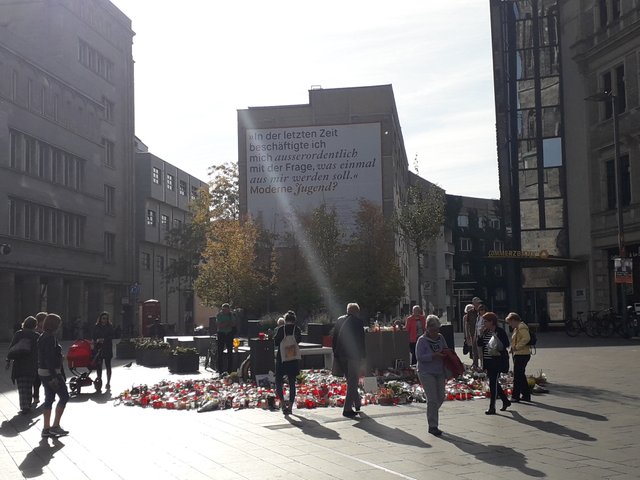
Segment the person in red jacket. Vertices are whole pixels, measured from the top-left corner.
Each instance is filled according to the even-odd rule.
[[[426,330],[426,319],[420,306],[414,305],[412,311],[412,315],[408,316],[405,322],[405,325],[409,335],[409,341],[411,353],[411,364],[414,365],[417,363],[416,354],[416,346],[417,340]]]

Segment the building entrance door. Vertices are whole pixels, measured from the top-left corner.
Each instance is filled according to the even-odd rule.
[[[522,314],[523,320],[527,323],[537,323],[543,331],[549,324],[558,323],[563,323],[566,315],[566,296],[564,290],[533,289],[528,290],[524,290],[524,310]]]

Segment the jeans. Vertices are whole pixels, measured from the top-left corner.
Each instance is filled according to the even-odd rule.
[[[281,362],[276,364],[275,380],[276,386],[276,395],[281,401],[284,400],[283,387],[283,379],[286,374],[289,387],[289,402],[293,403],[295,401],[296,393],[296,378],[299,372],[299,364],[298,360],[293,360],[295,361]]]
[[[346,412],[352,412],[354,409],[359,410],[361,406],[361,400],[358,389],[359,376],[361,364],[361,359],[340,359],[340,365],[344,372],[347,382],[347,389],[343,411]]]
[[[427,399],[427,420],[429,428],[437,428],[439,425],[439,409],[444,401],[445,397],[445,375],[442,374],[419,373],[419,378],[425,392]]]
[[[512,398],[517,399],[523,398],[526,401],[531,399],[527,378],[525,372],[526,366],[530,359],[530,355],[514,355],[513,358],[514,366],[513,370],[514,376],[514,382],[512,394]]]
[[[495,410],[495,405],[498,395],[503,402],[504,403],[508,402],[508,398],[502,389],[498,379],[500,375],[500,360],[496,359],[484,359],[484,365],[489,379],[490,395],[490,410]]]
[[[64,377],[59,374],[55,376],[41,376],[42,385],[43,385],[45,393],[45,398],[43,406],[43,410],[51,410],[55,399],[55,396],[58,395],[58,399],[57,408],[64,408],[69,399],[69,395]],[[49,383],[54,379],[58,379],[57,384],[54,389]]]
[[[217,335],[217,360],[218,372],[221,373],[225,371],[230,373],[232,369],[233,342],[234,334],[231,332],[218,332]],[[223,370],[223,351],[226,347],[227,351],[227,370]]]

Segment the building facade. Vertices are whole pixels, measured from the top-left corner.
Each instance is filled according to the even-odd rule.
[[[639,126],[638,105],[639,3],[635,0],[520,0],[514,1],[492,0],[491,5],[499,174],[506,229],[505,249],[513,258],[508,258],[509,302],[531,319],[561,321],[583,311],[619,305],[612,258],[617,255],[619,232],[627,245],[626,256],[637,258],[640,233],[636,208],[638,145]],[[616,95],[619,126],[619,142],[614,141],[614,121],[611,101],[593,103],[594,94]],[[615,143],[620,147],[620,188],[622,203],[619,210],[617,204],[614,157]],[[625,291],[625,302],[639,301],[640,291],[628,286]],[[620,228],[617,221],[620,210],[623,223]],[[638,265],[634,259],[636,283]]]
[[[0,338],[8,339],[15,323],[41,310],[60,313],[65,323],[65,333],[70,337],[89,334],[82,326],[93,325],[99,312],[106,310],[111,314],[116,325],[121,325],[129,300],[129,288],[134,277],[133,246],[133,141],[134,135],[132,33],[130,20],[109,2],[100,0],[44,0],[32,2],[0,2],[0,194],[0,242],[12,245],[11,254],[0,257]]]
[[[455,309],[455,318],[460,319],[464,314],[464,308],[476,296],[481,298],[489,310],[498,314],[499,318],[504,318],[508,312],[506,271],[508,261],[504,259],[504,225],[500,201],[496,200],[452,195],[447,195],[446,223],[452,232],[454,282],[453,280],[453,293]]]
[[[324,203],[335,207],[341,223],[347,229],[352,222],[360,199],[365,199],[381,206],[385,217],[390,218],[398,211],[404,200],[409,183],[408,162],[391,85],[365,87],[309,90],[309,104],[250,108],[238,111],[238,156],[241,214],[248,213],[259,220],[265,228],[276,233],[286,232],[292,217],[298,212],[308,211]],[[405,286],[405,294],[393,315],[407,312],[417,300],[416,267],[409,246],[399,235],[395,237],[394,248]]]
[[[169,329],[178,333],[190,334],[193,330],[195,318],[194,309],[194,295],[190,280],[182,278],[169,280],[165,278],[165,270],[178,256],[178,252],[167,244],[166,237],[170,229],[178,229],[190,221],[189,204],[207,184],[148,152],[146,148],[141,142],[137,141],[136,166],[136,244],[138,255],[135,295],[138,305],[147,300],[156,300],[160,303],[161,322],[170,325]]]

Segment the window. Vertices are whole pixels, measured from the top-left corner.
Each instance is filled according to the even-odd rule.
[[[173,228],[176,229],[180,229],[182,225],[182,221],[181,221],[178,219],[173,219]]]
[[[102,54],[82,40],[79,40],[78,55],[78,61],[96,74],[109,81],[112,79],[113,69],[114,64]]]
[[[626,98],[625,75],[625,69],[624,65],[620,65],[615,68],[616,87],[617,107],[617,113],[622,113],[626,111]]]
[[[110,122],[113,121],[114,105],[114,103],[110,101],[105,97],[103,95],[102,100],[102,101],[104,109],[104,119]]]
[[[14,200],[12,198],[9,202],[10,207],[9,230],[10,235],[17,235],[19,226],[19,220],[17,208],[17,202]]]
[[[507,297],[506,296],[506,290],[503,288],[496,288],[495,295],[496,302],[497,301],[505,301]]]
[[[607,0],[599,0],[599,23],[601,28],[606,28],[606,27],[608,23]]]
[[[150,270],[151,266],[151,258],[150,254],[145,252],[141,252],[141,264],[143,269],[146,270]]]
[[[104,235],[104,259],[105,263],[114,263],[115,241],[115,235],[111,233],[105,232]]]
[[[503,242],[499,240],[495,240],[493,244],[493,250],[498,251],[503,251],[504,249],[504,244]]]
[[[494,265],[494,275],[497,277],[502,277],[503,275],[503,268],[501,264],[496,264],[498,265]]]
[[[198,194],[198,188],[194,186],[192,186],[191,189],[191,200],[195,200],[197,198]]]
[[[458,215],[457,221],[457,225],[460,227],[468,227],[469,225],[469,220],[467,215]]]
[[[621,14],[620,4],[620,0],[611,0],[611,16],[613,21],[614,21],[620,18]]]
[[[104,194],[105,214],[110,215],[115,215],[115,188],[104,184]]]
[[[622,155],[620,158],[620,174],[621,192],[620,190],[622,205],[624,207],[630,205],[631,195],[629,164],[629,155]],[[607,209],[615,209],[617,204],[615,177],[615,167],[614,160],[610,160],[606,162],[607,201]]]
[[[161,216],[161,228],[166,231],[170,230],[169,229],[169,219],[167,215],[163,214]]]
[[[461,275],[463,276],[467,276],[471,275],[471,273],[470,264],[467,262],[461,264]]]
[[[185,181],[180,180],[179,183],[179,195],[184,196],[186,196],[187,189],[187,185]]]
[[[166,183],[167,189],[168,189],[172,191],[174,190],[174,176],[170,174],[166,174]]]
[[[491,228],[498,230],[500,229],[500,219],[496,218],[491,218],[490,221]]]
[[[154,184],[156,184],[160,185],[161,183],[161,173],[159,168],[155,167],[153,167],[152,170],[152,179]]]
[[[618,114],[622,113],[626,111],[626,94],[625,71],[624,65],[620,65],[612,70],[606,72],[601,75],[601,88],[603,92],[615,94],[616,98],[616,105]],[[604,118],[609,120],[613,115],[613,111],[612,102],[606,101],[604,104]]]
[[[24,238],[30,239],[32,235],[33,229],[33,214],[32,209],[30,204],[24,204]]]
[[[468,238],[460,238],[460,251],[465,252],[467,252],[471,251],[472,245],[472,241]]]
[[[164,257],[159,255],[156,257],[156,261],[157,271],[162,272],[164,271]]]
[[[150,226],[155,226],[156,224],[156,212],[153,210],[147,210],[147,225]]]
[[[104,138],[102,140],[102,144],[104,151],[104,164],[110,167],[114,167],[114,148],[115,146],[113,142]]]

